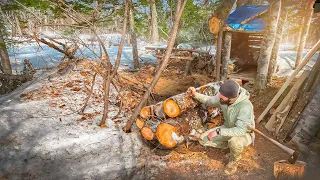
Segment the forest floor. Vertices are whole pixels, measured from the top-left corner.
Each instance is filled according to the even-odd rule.
[[[138,131],[127,134],[120,129],[126,122],[135,106],[143,94],[143,90],[152,81],[154,69],[152,65],[146,65],[137,72],[123,71],[119,72],[119,84],[121,95],[125,97],[122,113],[116,119],[112,119],[119,111],[118,93],[112,85],[109,101],[109,116],[106,128],[100,128],[97,124],[102,118],[103,103],[102,78],[98,75],[92,96],[83,115],[78,113],[84,102],[92,83],[92,72],[90,68],[92,61],[83,60],[72,71],[63,76],[56,76],[56,70],[42,70],[38,71],[34,80],[23,85],[11,93],[0,98],[0,148],[0,179],[210,179],[214,178],[225,179],[273,179],[273,163],[278,160],[287,159],[288,155],[257,134],[255,144],[246,148],[237,173],[228,177],[223,172],[224,166],[227,162],[228,151],[200,146],[197,142],[193,142],[187,149],[184,144],[172,150],[164,150],[150,147],[143,140]],[[197,87],[212,82],[212,78],[206,74],[197,73],[184,77],[180,67],[169,65],[161,77],[153,92],[155,98],[155,102],[185,91],[191,86]],[[281,78],[276,80],[274,85],[259,95],[252,94],[251,99],[254,105],[256,118],[260,114],[286,79]],[[257,126],[260,130],[268,134],[263,127]],[[128,90],[134,86],[134,90]]]

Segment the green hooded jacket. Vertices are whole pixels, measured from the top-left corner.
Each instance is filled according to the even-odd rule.
[[[239,96],[235,102],[229,106],[220,104],[219,92],[217,95],[213,96],[208,96],[198,93],[194,96],[195,99],[204,104],[208,106],[212,106],[219,107],[223,110],[222,111],[224,119],[224,126],[219,127],[221,130],[219,135],[232,137],[235,136],[243,136],[247,133],[251,133],[251,131],[247,129],[247,125],[251,125],[251,126],[255,127],[254,116],[253,106],[249,99],[250,95],[248,91],[242,88],[241,87]]]

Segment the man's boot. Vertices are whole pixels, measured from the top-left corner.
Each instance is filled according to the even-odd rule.
[[[239,166],[239,161],[229,161],[229,163],[225,166],[224,173],[228,175],[234,174],[237,170],[238,164]]]

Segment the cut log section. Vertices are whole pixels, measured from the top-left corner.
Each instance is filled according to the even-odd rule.
[[[148,127],[144,127],[141,129],[141,133],[144,138],[148,140],[153,140],[154,138],[154,132]]]
[[[147,106],[147,107],[142,108],[140,112],[140,117],[144,119],[150,118],[151,112],[151,107]]]
[[[136,124],[139,129],[142,129],[145,123],[146,122],[142,119],[138,118],[136,120]]]
[[[306,168],[306,163],[301,161],[297,161],[295,164],[291,164],[286,160],[281,160],[274,163],[274,175],[275,179],[301,179],[304,177]]]
[[[173,137],[179,138],[179,135],[177,131],[177,128],[169,124],[165,123],[161,123],[157,128],[156,135],[160,143],[164,146],[168,148],[172,148],[176,146],[177,145],[177,141],[174,140]]]
[[[168,99],[164,101],[163,106],[164,111],[166,114],[167,115],[172,118],[179,116],[181,111],[179,106],[175,101],[171,99]]]

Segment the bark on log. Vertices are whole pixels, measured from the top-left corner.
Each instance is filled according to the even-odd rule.
[[[295,164],[291,164],[286,160],[281,160],[274,163],[274,175],[275,179],[280,179],[278,180],[287,179],[303,179],[304,175],[305,175],[306,167],[307,164],[306,163],[301,161],[297,161]]]
[[[178,0],[177,3],[177,9],[175,18],[175,22],[172,30],[171,33],[170,39],[167,46],[168,47],[166,53],[165,57],[158,70],[154,78],[144,95],[141,101],[130,118],[127,122],[125,126],[126,127],[123,127],[124,132],[130,132],[131,130],[132,124],[135,119],[136,119],[138,114],[139,114],[140,110],[143,106],[147,100],[152,90],[155,86],[159,79],[162,72],[165,68],[167,65],[176,37],[180,20],[180,19],[186,3],[186,0]]]
[[[311,0],[308,0],[305,7],[306,7],[305,12],[306,13],[304,17],[304,24],[301,36],[300,38],[300,42],[297,55],[295,66],[296,69],[300,63],[302,59],[303,52],[306,42],[309,29],[312,18],[313,12],[313,5],[315,1]]]
[[[268,23],[266,28],[266,32],[263,39],[261,46],[260,53],[258,61],[257,74],[255,85],[256,90],[266,89],[268,71],[269,61],[271,56],[272,50],[275,40],[275,36],[277,31],[277,27],[278,21],[280,15],[281,1],[275,0],[270,8],[270,15]]]
[[[228,71],[228,64],[230,60],[231,50],[231,42],[232,36],[231,32],[225,32],[224,43],[222,63],[222,76],[221,80],[225,80],[227,79]]]
[[[272,51],[271,57],[268,70],[268,82],[271,82],[272,80],[272,75],[276,72],[277,62],[278,55],[280,46],[280,43],[282,38],[282,34],[284,27],[284,23],[286,22],[287,16],[287,12],[286,10],[282,8],[280,16],[278,23],[277,31],[274,45]]]

